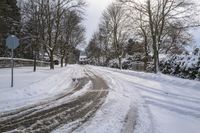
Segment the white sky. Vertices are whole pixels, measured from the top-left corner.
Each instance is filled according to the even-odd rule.
[[[103,10],[114,0],[87,0],[85,1],[89,4],[88,5],[86,9],[85,18],[84,25],[86,26],[87,34],[86,32],[87,42],[88,42],[92,35],[97,29],[98,27],[99,22],[100,24],[100,20]]]

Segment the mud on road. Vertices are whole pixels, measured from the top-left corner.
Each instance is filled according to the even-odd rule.
[[[80,126],[95,114],[99,107],[103,104],[108,93],[108,87],[103,79],[97,76],[86,70],[85,72],[91,74],[86,74],[87,76],[81,79],[79,79],[74,88],[72,92],[63,92],[62,94],[58,95],[53,98],[37,104],[15,110],[16,111],[4,112],[0,117],[0,132],[19,133],[25,132],[32,133],[48,133],[65,124],[67,124],[77,120],[80,120],[79,124],[71,130],[74,130]],[[68,99],[68,97],[81,90],[90,80],[92,82],[92,86],[88,90],[88,91],[74,99]]]

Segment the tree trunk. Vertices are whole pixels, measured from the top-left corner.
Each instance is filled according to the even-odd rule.
[[[62,57],[61,60],[61,67],[65,66],[64,65],[64,57]]]
[[[154,59],[154,73],[158,73],[159,69],[159,61],[158,50],[156,42],[153,43]]]
[[[156,36],[157,34],[155,30],[153,30],[157,27],[154,25],[152,12],[151,7],[151,1],[149,0],[147,1],[148,15],[149,19],[149,23],[151,34],[152,39],[153,43],[153,47],[154,59],[154,73],[157,73],[158,71],[158,49],[157,42],[156,39],[157,41]]]
[[[122,70],[122,58],[121,57],[117,58],[119,59],[119,69]]]
[[[152,34],[153,47],[153,51],[154,65],[154,73],[158,73],[159,62],[158,64],[159,61],[158,58],[159,58],[158,55],[158,47],[156,39],[156,35],[154,34]]]
[[[144,48],[145,46],[145,52],[144,65],[144,71],[148,72],[147,71],[148,64],[147,66],[148,60],[148,43],[146,33],[145,36],[145,40],[144,44],[145,42]],[[144,32],[145,34],[145,31]]]
[[[157,48],[156,55],[156,59],[157,57],[156,64],[157,64],[156,67],[156,73],[160,72],[159,71],[159,52]]]
[[[50,51],[50,69],[54,69],[54,64],[53,51]]]
[[[34,66],[33,71],[36,72],[37,62],[37,55],[35,50],[34,53]]]
[[[65,68],[67,66],[68,62],[67,56],[65,59]]]
[[[144,71],[148,72],[147,71],[147,66],[148,60],[148,56],[145,55],[144,62]]]

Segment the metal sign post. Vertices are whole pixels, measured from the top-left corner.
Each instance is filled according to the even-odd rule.
[[[13,76],[14,72],[14,58],[13,60],[14,54],[14,49],[16,49],[19,45],[19,40],[15,35],[11,35],[7,37],[6,41],[6,45],[10,50],[11,48],[11,87],[15,86],[14,85],[14,80]]]
[[[13,73],[14,69],[13,71],[14,67],[14,62],[13,58],[14,54],[14,50],[12,48],[11,51],[12,53],[11,57],[12,55],[11,64],[11,87],[13,87],[13,81],[14,83],[13,78]]]

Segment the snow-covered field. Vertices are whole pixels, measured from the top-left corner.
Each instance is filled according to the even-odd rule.
[[[54,96],[65,90],[69,91],[72,84],[72,78],[79,78],[83,76],[85,71],[90,72],[97,75],[105,80],[109,87],[109,94],[108,94],[105,102],[91,119],[73,132],[90,133],[128,133],[132,132],[137,133],[199,133],[200,129],[200,82],[196,81],[186,80],[160,74],[159,75],[143,73],[144,72],[123,71],[115,69],[101,67],[89,66],[82,67],[77,65],[72,65],[65,68],[57,68],[53,71],[48,70],[48,68],[41,68],[35,73],[32,72],[32,68],[19,68],[15,69],[15,87],[10,89],[10,69],[0,69],[0,112],[6,111],[37,102]],[[63,133],[75,123],[80,122],[77,120],[54,131],[57,133]],[[77,95],[87,92],[87,88],[80,91]]]

